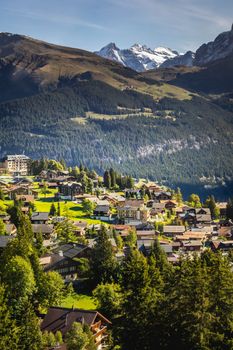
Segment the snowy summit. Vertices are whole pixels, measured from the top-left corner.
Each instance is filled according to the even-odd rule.
[[[114,43],[110,43],[99,51],[95,53],[102,57],[113,60],[139,72],[157,68],[164,62],[169,59],[175,58],[175,57],[179,56],[178,52],[170,49],[162,47],[158,47],[153,50],[149,48],[145,45],[137,44],[137,43],[132,46],[128,49],[119,49]]]

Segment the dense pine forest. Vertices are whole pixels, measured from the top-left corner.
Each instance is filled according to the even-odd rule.
[[[71,87],[61,87],[57,90],[26,98],[0,104],[1,154],[10,153],[25,153],[33,158],[48,157],[58,159],[66,159],[69,165],[82,162],[99,172],[108,167],[114,166],[119,170],[137,177],[146,177],[171,184],[175,186],[179,184],[200,184],[200,178],[219,178],[219,182],[232,178],[232,145],[231,141],[232,129],[232,114],[219,106],[200,97],[193,96],[191,100],[178,101],[172,98],[165,98],[156,103],[149,95],[132,91],[122,92],[102,82],[81,82]],[[85,114],[90,110],[100,114],[99,119]],[[149,107],[151,111],[146,117],[145,112]],[[134,109],[134,115],[130,114],[130,109]],[[110,120],[103,115],[111,115]]]

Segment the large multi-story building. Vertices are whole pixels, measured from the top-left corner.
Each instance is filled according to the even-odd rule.
[[[24,155],[8,155],[4,157],[2,161],[2,168],[6,169],[6,171],[12,174],[17,175],[27,175],[29,174],[30,162],[30,158]]]
[[[140,203],[140,201],[134,201],[136,202],[131,204],[130,206],[127,202],[125,206],[117,208],[118,219],[126,224],[141,223],[146,223],[150,217],[149,210],[145,205]]]

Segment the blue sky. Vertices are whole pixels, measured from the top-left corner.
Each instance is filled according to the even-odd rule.
[[[126,48],[137,42],[153,48],[159,46],[166,46],[181,52],[188,50],[196,50],[203,43],[214,39],[219,33],[230,29],[233,19],[233,0],[106,0],[7,0],[0,0],[0,31],[24,34],[53,43],[86,49],[90,51],[98,50],[109,42],[114,42],[121,48]]]

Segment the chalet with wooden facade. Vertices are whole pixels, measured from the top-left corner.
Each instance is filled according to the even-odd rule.
[[[55,334],[59,330],[62,334],[63,338],[65,338],[66,333],[70,331],[72,326],[74,322],[78,322],[83,325],[87,325],[93,334],[94,341],[97,348],[99,350],[103,349],[105,346],[106,340],[108,336],[107,333],[107,329],[111,322],[105,317],[97,311],[86,310],[78,309],[71,309],[59,307],[51,307],[48,311],[43,320],[41,324],[41,328],[42,332],[51,332]]]

